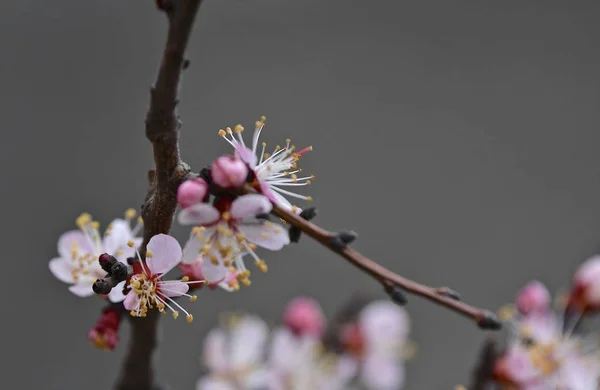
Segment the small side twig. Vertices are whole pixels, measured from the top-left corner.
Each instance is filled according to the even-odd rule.
[[[293,228],[301,230],[304,234],[314,239],[323,245],[344,258],[353,265],[380,282],[387,292],[393,292],[396,296],[401,297],[395,292],[403,291],[423,297],[473,320],[480,328],[488,330],[497,330],[501,328],[501,323],[494,313],[487,310],[481,309],[460,301],[458,293],[447,288],[434,288],[403,277],[391,271],[353,249],[349,245],[357,236],[353,233],[348,232],[336,233],[330,232],[299,216],[294,213],[274,205],[272,210],[273,214],[290,224]],[[257,191],[249,185],[243,189],[249,194]]]

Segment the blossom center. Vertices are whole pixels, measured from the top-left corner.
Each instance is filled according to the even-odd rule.
[[[158,278],[155,276],[149,276],[144,273],[133,275],[130,281],[130,286],[132,290],[139,298],[139,303],[137,308],[132,311],[132,315],[144,317],[146,316],[148,310],[157,307],[160,312],[164,312],[165,304],[158,299]]]

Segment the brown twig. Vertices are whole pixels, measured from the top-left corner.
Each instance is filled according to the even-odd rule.
[[[144,222],[144,240],[139,252],[144,256],[147,243],[154,235],[169,232],[171,228],[174,214],[177,206],[176,195],[179,184],[189,175],[190,169],[180,158],[178,141],[180,124],[176,108],[178,102],[177,97],[182,70],[185,64],[184,55],[195,18],[202,0],[179,0],[165,12],[169,23],[168,33],[161,63],[156,82],[151,90],[150,106],[147,114],[145,133],[148,140],[152,143],[155,163],[155,170],[148,173],[150,186],[141,211]],[[131,338],[122,368],[115,387],[119,390],[147,390],[156,388],[153,365],[153,359],[158,343],[158,322],[159,316],[157,310],[151,310],[145,318],[131,318]]]
[[[274,205],[272,213],[336,253],[343,257],[352,264],[380,282],[388,292],[391,288],[398,287],[412,294],[421,296],[467,317],[473,320],[483,329],[490,329],[497,330],[501,328],[501,323],[493,313],[470,305],[460,301],[456,292],[446,288],[435,288],[421,284],[401,276],[389,270],[344,244],[344,239],[340,239],[340,235],[326,230],[312,223],[293,213]],[[252,187],[246,186],[246,192],[256,192]]]

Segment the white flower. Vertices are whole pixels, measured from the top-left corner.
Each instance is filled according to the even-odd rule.
[[[364,350],[361,357],[360,380],[369,390],[396,390],[401,388],[404,382],[404,360],[408,351],[407,339],[410,328],[409,317],[404,309],[389,301],[376,301],[369,304],[361,311],[358,324],[364,340]]]
[[[268,390],[284,390],[288,389],[301,390],[345,390],[356,375],[357,366],[355,361],[346,355],[339,356],[329,353],[324,353],[319,339],[310,334],[297,336],[293,334],[286,328],[279,328],[274,332],[269,359],[270,378]]]
[[[281,187],[290,187],[305,186],[311,183],[314,175],[302,177],[296,176],[302,171],[297,166],[297,162],[305,152],[312,151],[312,146],[295,152],[295,146],[291,145],[291,139],[287,139],[284,147],[277,146],[272,154],[265,153],[266,143],[262,142],[262,147],[259,153],[258,146],[260,134],[265,125],[266,118],[262,117],[257,121],[253,136],[251,148],[246,146],[242,134],[244,128],[240,125],[235,126],[234,131],[230,128],[219,130],[219,135],[234,147],[237,155],[254,171],[262,193],[279,206],[289,210],[296,209],[284,196],[311,201],[311,197],[298,194]],[[233,135],[235,131],[237,138]]]
[[[185,245],[182,263],[191,264],[197,262],[199,254],[209,260],[202,263],[202,272],[206,280],[210,283],[222,280],[226,277],[229,267],[234,266],[239,271],[242,282],[249,283],[247,278],[249,274],[243,261],[243,256],[250,255],[261,270],[266,272],[266,264],[257,255],[254,250],[257,245],[267,249],[275,251],[281,249],[290,242],[287,230],[280,225],[263,219],[256,218],[256,216],[269,213],[272,208],[272,204],[265,196],[257,194],[250,194],[241,196],[232,201],[226,197],[220,197],[213,206],[206,203],[195,204],[181,211],[178,216],[179,223],[183,225],[200,225],[193,229],[189,239]]]
[[[67,232],[60,236],[58,243],[58,249],[59,257],[52,259],[49,264],[50,271],[60,280],[71,285],[68,289],[75,295],[82,297],[94,295],[92,288],[93,283],[99,278],[104,278],[106,274],[99,265],[98,256],[104,253],[111,254],[121,262],[126,263],[126,259],[134,255],[134,249],[127,247],[127,242],[132,240],[139,245],[143,239],[135,237],[141,227],[141,221],[132,229],[129,221],[135,217],[135,210],[129,210],[125,213],[126,219],[116,219],[109,224],[103,237],[99,231],[99,223],[93,220],[89,214],[84,213],[75,221],[79,229]],[[121,288],[113,288],[108,298],[115,303],[124,299]]]
[[[172,297],[188,296],[192,302],[197,298],[187,294],[189,287],[188,283],[199,283],[196,281],[188,282],[186,277],[182,280],[163,281],[162,277],[180,263],[182,256],[182,250],[175,238],[165,234],[159,234],[152,237],[147,246],[145,266],[141,261],[134,263],[134,268],[137,272],[129,279],[129,291],[123,303],[132,316],[145,317],[149,309],[157,308],[161,312],[165,313],[165,308],[171,310],[175,319],[179,314],[178,309],[184,312],[189,323],[193,320],[192,315],[176,302]]]
[[[264,389],[267,384],[267,377],[262,360],[265,346],[268,336],[268,328],[264,321],[254,315],[246,315],[234,318],[227,328],[221,328],[213,329],[206,338],[204,348],[204,360],[210,371],[209,374],[200,379],[197,383],[197,390],[239,390]]]

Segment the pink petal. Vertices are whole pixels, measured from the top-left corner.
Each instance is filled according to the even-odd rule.
[[[550,311],[551,297],[549,292],[545,286],[539,281],[531,281],[521,289],[517,295],[516,304],[519,311],[522,315],[541,314]]]
[[[181,211],[178,215],[178,222],[183,225],[208,225],[217,222],[220,218],[220,212],[215,208],[213,206],[206,203],[200,203],[191,206]]]
[[[112,227],[106,232],[111,232],[103,237],[103,243],[104,251],[109,254],[114,255],[118,249],[128,248],[127,243],[132,237],[132,233],[129,222],[125,220],[121,219],[116,219],[111,222],[109,226]]]
[[[185,244],[183,250],[182,264],[194,264],[197,260],[200,255],[200,251],[206,240],[198,238],[192,231],[188,240]]]
[[[268,337],[269,330],[267,325],[262,319],[257,316],[251,315],[246,315],[241,318],[240,323],[232,330],[231,344],[233,348],[230,362],[233,367],[245,367],[252,366],[259,362],[264,351],[264,347]]]
[[[280,225],[275,223],[267,224],[263,223],[258,225],[245,224],[241,224],[238,226],[239,230],[243,233],[248,241],[264,248],[275,251],[281,249],[290,243],[288,231]]]
[[[231,188],[240,186],[245,182],[248,175],[248,167],[241,159],[231,156],[221,156],[211,163],[211,175],[213,183],[224,188]]]
[[[277,328],[274,332],[269,354],[269,364],[274,370],[287,371],[293,368],[295,357],[297,353],[298,344],[297,341],[291,333],[286,328]]]
[[[272,208],[272,205],[268,198],[263,195],[257,194],[247,194],[239,197],[232,202],[231,209],[231,216],[235,219],[242,219],[250,217],[254,217],[260,214],[266,214],[270,212]]]
[[[385,346],[394,341],[402,341],[407,337],[409,330],[409,321],[407,313],[404,309],[389,301],[381,301],[372,302],[362,310],[359,320],[360,327],[365,336],[367,346],[371,345],[376,346],[382,345]]]
[[[62,258],[55,258],[50,261],[49,266],[50,270],[56,278],[65,283],[71,284],[75,282],[72,274],[73,266],[72,262],[66,259]]]
[[[152,257],[147,257],[146,262],[149,269],[153,274],[165,274],[178,264],[181,260],[182,256],[182,250],[176,239],[166,234],[158,234],[151,238],[147,246],[147,250],[152,251]]]
[[[251,149],[247,147],[240,146],[235,149],[235,155],[251,167],[255,167],[257,162],[257,157],[256,155]]]
[[[227,381],[217,377],[207,376],[202,378],[198,381],[196,386],[196,390],[235,390],[237,389],[234,385]]]
[[[88,281],[75,284],[69,287],[69,290],[74,294],[80,297],[88,297],[94,295],[94,293],[92,289],[92,282],[91,284],[89,280]]]
[[[222,281],[226,276],[228,271],[226,267],[221,264],[215,265],[210,261],[203,261],[202,266],[202,273],[204,276],[207,283],[218,283]]]
[[[161,293],[168,297],[174,297],[181,296],[186,293],[187,293],[189,289],[189,285],[180,281],[167,281],[159,284]]]
[[[228,365],[228,361],[226,351],[226,333],[220,329],[212,329],[205,339],[203,350],[203,356],[207,366],[212,371],[217,372],[225,370]]]
[[[94,251],[89,241],[83,232],[79,230],[74,230],[65,233],[61,235],[58,241],[58,252],[60,256],[66,259],[72,259],[72,254],[73,244],[76,245],[79,252],[88,253],[93,253]]]
[[[123,302],[124,308],[127,310],[132,310],[136,309],[139,303],[139,297],[135,292],[131,290],[126,296]]]
[[[122,302],[126,297],[126,296],[123,292],[123,290],[125,286],[126,281],[123,281],[119,283],[114,287],[112,289],[108,295],[109,300],[114,303]]]
[[[363,362],[361,376],[361,380],[369,390],[395,390],[401,388],[404,382],[404,367],[399,361],[388,359],[383,359],[375,355],[367,355]]]

